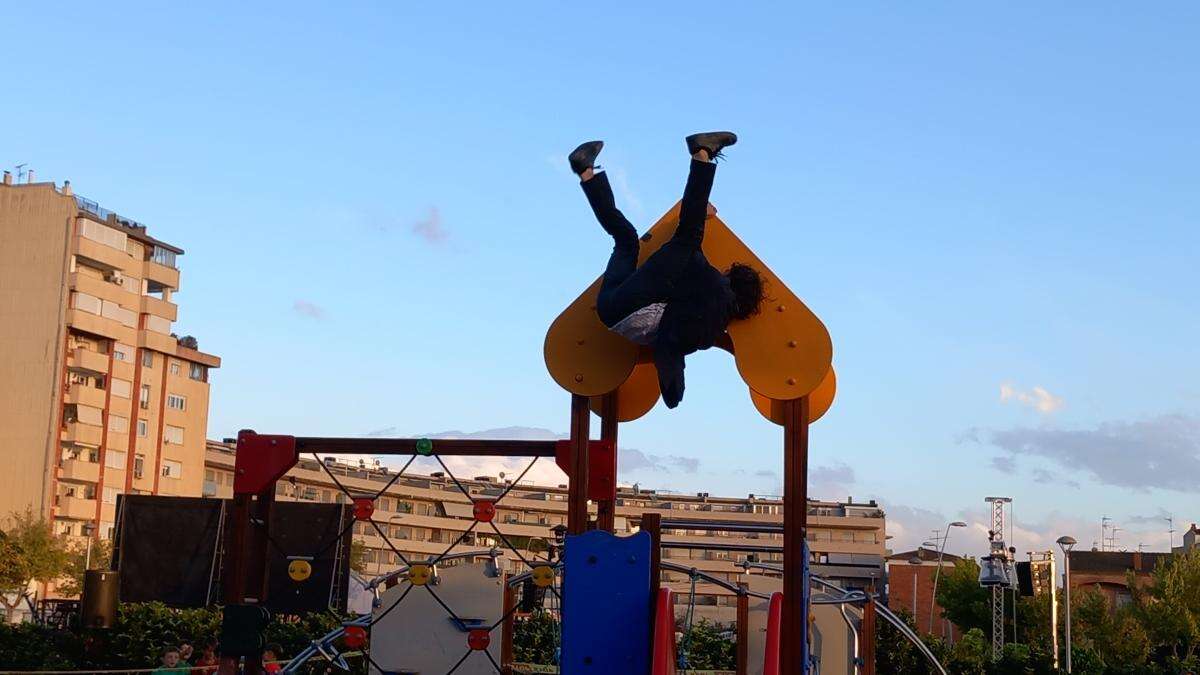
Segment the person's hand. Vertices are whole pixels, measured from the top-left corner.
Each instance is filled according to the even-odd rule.
[[[715,206],[710,203],[707,204],[707,216],[710,217],[717,215],[717,210]]]

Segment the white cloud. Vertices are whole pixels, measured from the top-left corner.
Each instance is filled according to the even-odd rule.
[[[1043,414],[1050,414],[1062,408],[1065,403],[1062,398],[1054,395],[1041,386],[1034,386],[1030,391],[1022,391],[1007,383],[1000,384],[1000,401],[1005,403],[1012,402],[1034,409]]]
[[[327,315],[324,308],[310,301],[301,299],[295,301],[293,305],[293,311],[303,316],[318,320],[323,320]]]

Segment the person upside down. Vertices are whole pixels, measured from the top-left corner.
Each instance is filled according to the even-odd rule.
[[[764,296],[763,281],[757,271],[748,265],[736,262],[723,273],[710,264],[701,249],[706,218],[716,213],[709,200],[716,169],[715,159],[723,156],[720,151],[738,141],[732,132],[713,132],[690,135],[685,141],[692,160],[680,208],[678,228],[670,238],[638,268],[640,241],[636,230],[616,206],[614,195],[606,175],[594,163],[604,145],[602,140],[582,143],[568,157],[572,171],[580,176],[582,188],[599,223],[614,240],[614,248],[604,272],[596,306],[598,317],[606,327],[638,344],[652,346],[662,396],[668,408],[675,408],[683,398],[685,357],[694,352],[712,347],[733,320],[745,319],[757,313]]]

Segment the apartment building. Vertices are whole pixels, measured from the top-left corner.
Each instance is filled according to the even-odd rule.
[[[51,519],[58,532],[73,536],[111,536],[117,494],[132,493],[199,496],[202,486],[209,393],[209,372],[220,365],[220,358],[200,351],[194,337],[179,338],[171,331],[179,310],[173,299],[181,284],[176,262],[183,250],[152,237],[144,226],[72,193],[71,184],[29,183],[14,185],[6,172],[0,193],[0,369],[0,442],[6,466],[0,477],[0,516],[29,507]]]
[[[325,466],[354,494],[373,494],[396,478],[377,502],[374,518],[388,534],[392,544],[408,558],[436,556],[470,529],[473,520],[471,503],[450,477],[441,474],[419,475],[408,472],[398,479],[384,467],[343,463],[327,457]],[[849,587],[882,590],[885,549],[885,515],[876,504],[810,501],[808,538],[815,572]],[[616,508],[616,529],[621,533],[637,532],[643,513],[659,513],[665,521],[723,522],[782,526],[782,500],[751,495],[745,498],[713,497],[705,493],[683,495],[636,488],[620,488]],[[679,529],[664,530],[662,559],[736,583],[746,572],[741,563],[750,555],[767,564],[782,562],[782,534]],[[497,504],[496,526],[527,557],[543,555],[555,538],[554,527],[565,526],[567,515],[567,486],[546,486],[518,484]],[[343,493],[314,458],[303,458],[277,485],[277,499],[325,502],[344,502]],[[209,441],[203,495],[221,498],[231,498],[235,455],[232,438],[224,442]],[[401,560],[372,526],[356,522],[353,536],[366,546],[366,576],[371,576],[395,569]],[[700,583],[697,588],[700,605],[724,608],[711,617],[731,620],[736,599],[716,585]],[[492,476],[456,476],[473,497],[496,497],[509,485]],[[478,527],[466,535],[458,550],[506,546],[490,528]],[[668,571],[663,579],[678,591],[687,593],[691,587],[688,572]],[[512,569],[521,568],[520,561],[506,551],[503,564]],[[714,548],[670,548],[675,544],[712,544]],[[723,543],[756,550],[727,551],[716,548]]]

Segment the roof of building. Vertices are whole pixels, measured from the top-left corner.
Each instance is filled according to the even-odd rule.
[[[1152,572],[1160,562],[1165,562],[1171,554],[1166,552],[1086,551],[1075,550],[1070,552],[1070,567],[1072,572],[1099,572],[1122,573],[1128,570],[1146,573]]]
[[[921,547],[917,549],[892,554],[887,557],[887,560],[892,561],[907,562],[916,556],[923,562],[937,562],[939,555],[937,550]],[[951,564],[963,558],[954,554],[943,552],[941,555],[943,564]]]

